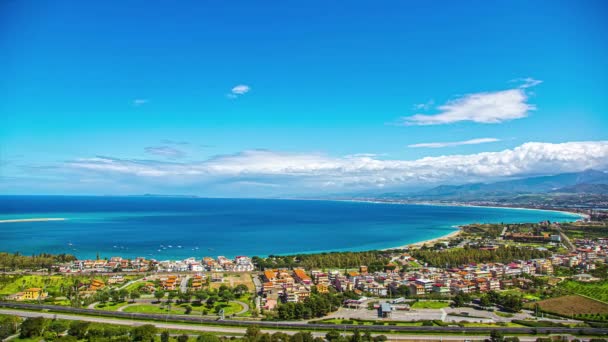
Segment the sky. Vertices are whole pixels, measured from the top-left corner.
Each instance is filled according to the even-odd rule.
[[[493,181],[521,177],[608,168],[608,4],[604,1],[380,1],[127,1],[7,0],[0,3],[0,194],[86,194],[90,195],[175,194],[227,197],[256,197],[370,191],[421,189],[435,185]]]

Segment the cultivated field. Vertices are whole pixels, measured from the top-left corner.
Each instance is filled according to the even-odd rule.
[[[608,302],[608,282],[604,281],[605,282],[582,283],[574,281],[566,281],[559,284],[563,288],[574,294],[579,294],[606,302]]]
[[[604,320],[606,315],[608,315],[608,304],[602,302],[577,295],[569,295],[545,300],[538,302],[540,309],[546,312],[553,313],[564,316],[573,317],[587,318],[600,320]]]

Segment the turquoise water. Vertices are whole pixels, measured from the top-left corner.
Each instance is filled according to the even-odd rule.
[[[0,220],[20,218],[65,218],[65,221],[0,223],[0,251],[19,252],[23,254],[42,253],[71,253],[81,258],[93,258],[98,253],[103,257],[119,256],[167,259],[223,255],[227,257],[320,252],[325,251],[356,251],[389,248],[443,236],[455,230],[454,226],[469,223],[504,223],[551,221],[574,221],[578,215],[560,212],[501,208],[491,208],[328,201],[135,197],[26,196],[0,196]]]

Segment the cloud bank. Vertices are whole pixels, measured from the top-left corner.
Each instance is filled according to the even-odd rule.
[[[408,125],[434,125],[449,124],[464,121],[468,121],[487,124],[494,124],[526,117],[530,111],[534,111],[537,107],[527,102],[528,98],[525,90],[543,82],[541,81],[530,78],[516,80],[523,83],[516,88],[501,91],[476,93],[465,95],[450,101],[445,104],[438,107],[439,113],[435,114],[416,114],[409,117],[405,117],[400,120],[401,124]]]
[[[443,183],[461,183],[473,181],[488,181],[521,176],[580,171],[591,168],[604,169],[608,168],[608,141],[587,141],[583,142],[550,143],[530,142],[514,148],[496,152],[487,152],[463,155],[448,155],[410,160],[383,160],[371,155],[355,155],[340,157],[332,157],[318,153],[293,153],[264,150],[249,150],[233,154],[216,156],[203,161],[183,163],[107,157],[84,158],[65,162],[63,167],[74,171],[104,174],[117,180],[139,178],[152,183],[178,182],[192,184],[200,184],[212,182],[233,183],[238,182],[261,183],[275,187],[287,187],[293,194],[299,189],[312,189],[318,192],[329,191],[341,191],[357,189]]]
[[[465,145],[474,145],[479,144],[497,142],[501,139],[493,138],[478,138],[476,139],[472,139],[463,141],[453,142],[441,142],[421,143],[408,145],[408,147],[413,148],[436,148],[449,147]]]

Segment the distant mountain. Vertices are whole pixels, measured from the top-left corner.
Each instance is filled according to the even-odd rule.
[[[427,190],[403,196],[409,198],[435,200],[433,199],[452,200],[469,200],[488,199],[506,197],[527,194],[550,193],[594,193],[605,194],[608,187],[608,173],[595,170],[587,170],[582,172],[557,174],[558,175],[525,178],[514,180],[491,183],[478,183],[455,186],[445,185],[440,186]]]
[[[608,184],[597,184],[581,183],[583,184],[578,184],[571,186],[562,188],[552,191],[552,193],[580,194],[599,194],[608,195]]]

